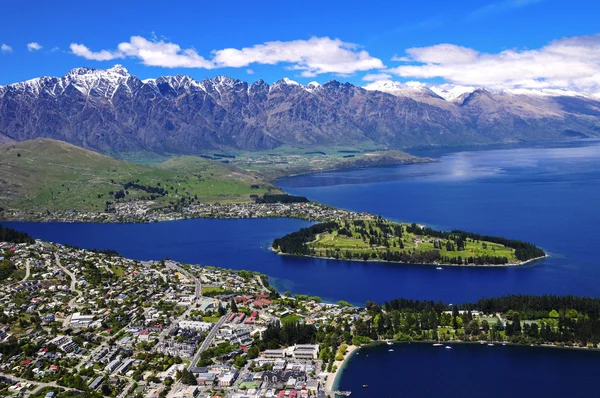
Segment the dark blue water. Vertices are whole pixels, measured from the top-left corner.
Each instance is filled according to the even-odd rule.
[[[494,398],[519,397],[599,397],[595,383],[600,368],[598,352],[542,348],[461,344],[452,345],[453,350],[422,344],[404,344],[384,345],[363,349],[354,354],[343,371],[339,386],[339,390],[350,390],[353,397],[409,397],[413,398],[428,397]]]
[[[268,274],[279,290],[320,296],[329,301],[346,300],[360,305],[367,300],[382,301],[396,297],[442,300],[455,303],[511,293],[600,295],[600,236],[597,231],[600,220],[600,141],[580,141],[545,144],[534,147],[454,152],[439,151],[420,154],[440,157],[438,163],[317,174],[286,179],[278,183],[287,191],[342,208],[372,212],[394,219],[419,222],[445,229],[456,228],[531,241],[543,247],[553,257],[524,267],[498,268],[446,268],[440,271],[428,266],[358,263],[279,256],[267,250],[272,239],[307,225],[305,221],[284,219],[238,220],[192,220],[145,224],[68,224],[6,223],[42,239],[92,248],[112,248],[129,257],[141,259],[158,259],[166,257],[185,262],[259,271]]]

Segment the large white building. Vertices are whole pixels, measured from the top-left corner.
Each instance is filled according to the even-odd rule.
[[[293,356],[296,359],[318,359],[319,347],[318,345],[312,345],[304,344],[302,345],[297,345],[294,347]]]
[[[182,329],[194,329],[194,330],[206,332],[210,330],[213,326],[213,324],[209,322],[195,321],[184,320],[179,322],[179,327]]]

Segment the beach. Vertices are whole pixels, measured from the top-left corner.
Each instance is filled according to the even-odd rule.
[[[347,362],[353,353],[361,347],[352,345],[347,348],[346,352],[342,361],[335,361],[334,364],[336,367],[336,371],[329,374],[327,378],[324,390],[328,393],[335,391],[337,388],[337,381],[338,377],[342,372]]]

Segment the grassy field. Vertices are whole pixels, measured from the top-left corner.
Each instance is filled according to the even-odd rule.
[[[195,157],[176,157],[152,166],[139,165],[112,158],[59,141],[47,139],[0,145],[0,207],[39,211],[104,211],[107,202],[150,199],[151,194],[146,187],[163,189],[162,193],[152,200],[155,207],[164,207],[182,203],[228,203],[249,202],[251,194],[263,194],[275,188],[256,175],[226,164]],[[125,196],[117,200],[114,194],[122,190]],[[127,182],[136,185],[126,189]]]
[[[511,264],[517,262],[514,249],[495,243],[470,239],[466,239],[464,249],[458,250],[454,241],[447,239],[441,239],[409,231],[409,224],[397,223],[387,221],[382,224],[387,227],[385,232],[376,221],[364,221],[357,226],[356,222],[340,223],[337,229],[317,235],[316,239],[307,245],[315,251],[316,256],[332,257],[337,253],[346,257],[348,252],[354,257],[362,257],[367,253],[371,259],[373,254],[389,252],[396,253],[411,253],[439,251],[441,257],[456,258],[481,257],[485,256],[492,257],[506,257]],[[402,227],[402,235],[389,233],[399,227]]]
[[[220,287],[203,287],[201,288],[201,292],[204,296],[204,294],[218,294],[225,293],[225,290]]]
[[[302,317],[294,315],[288,315],[282,318],[281,317],[281,322],[284,323],[295,323],[299,322],[302,318]]]
[[[431,160],[416,157],[401,151],[389,150],[374,146],[366,145],[358,148],[338,147],[323,148],[319,147],[283,147],[268,151],[259,151],[251,153],[238,153],[234,159],[229,159],[230,163],[246,170],[259,173],[266,179],[270,181],[286,176],[344,169],[424,162]]]

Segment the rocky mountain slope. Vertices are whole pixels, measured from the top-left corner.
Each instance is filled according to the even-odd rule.
[[[53,138],[94,150],[123,152],[146,151],[165,153],[193,154],[208,149],[271,149],[285,144],[306,146],[379,144],[393,148],[430,145],[484,144],[488,143],[595,136],[600,135],[600,100],[591,97],[572,95],[543,95],[516,93],[495,93],[482,89],[459,91],[436,91],[423,87],[410,87],[378,82],[364,88],[334,80],[322,85],[314,83],[304,86],[285,78],[271,85],[260,80],[251,84],[223,76],[197,81],[187,76],[169,76],[141,81],[119,65],[106,70],[76,68],[62,77],[44,77],[0,87],[0,142],[22,141],[37,138]]]

